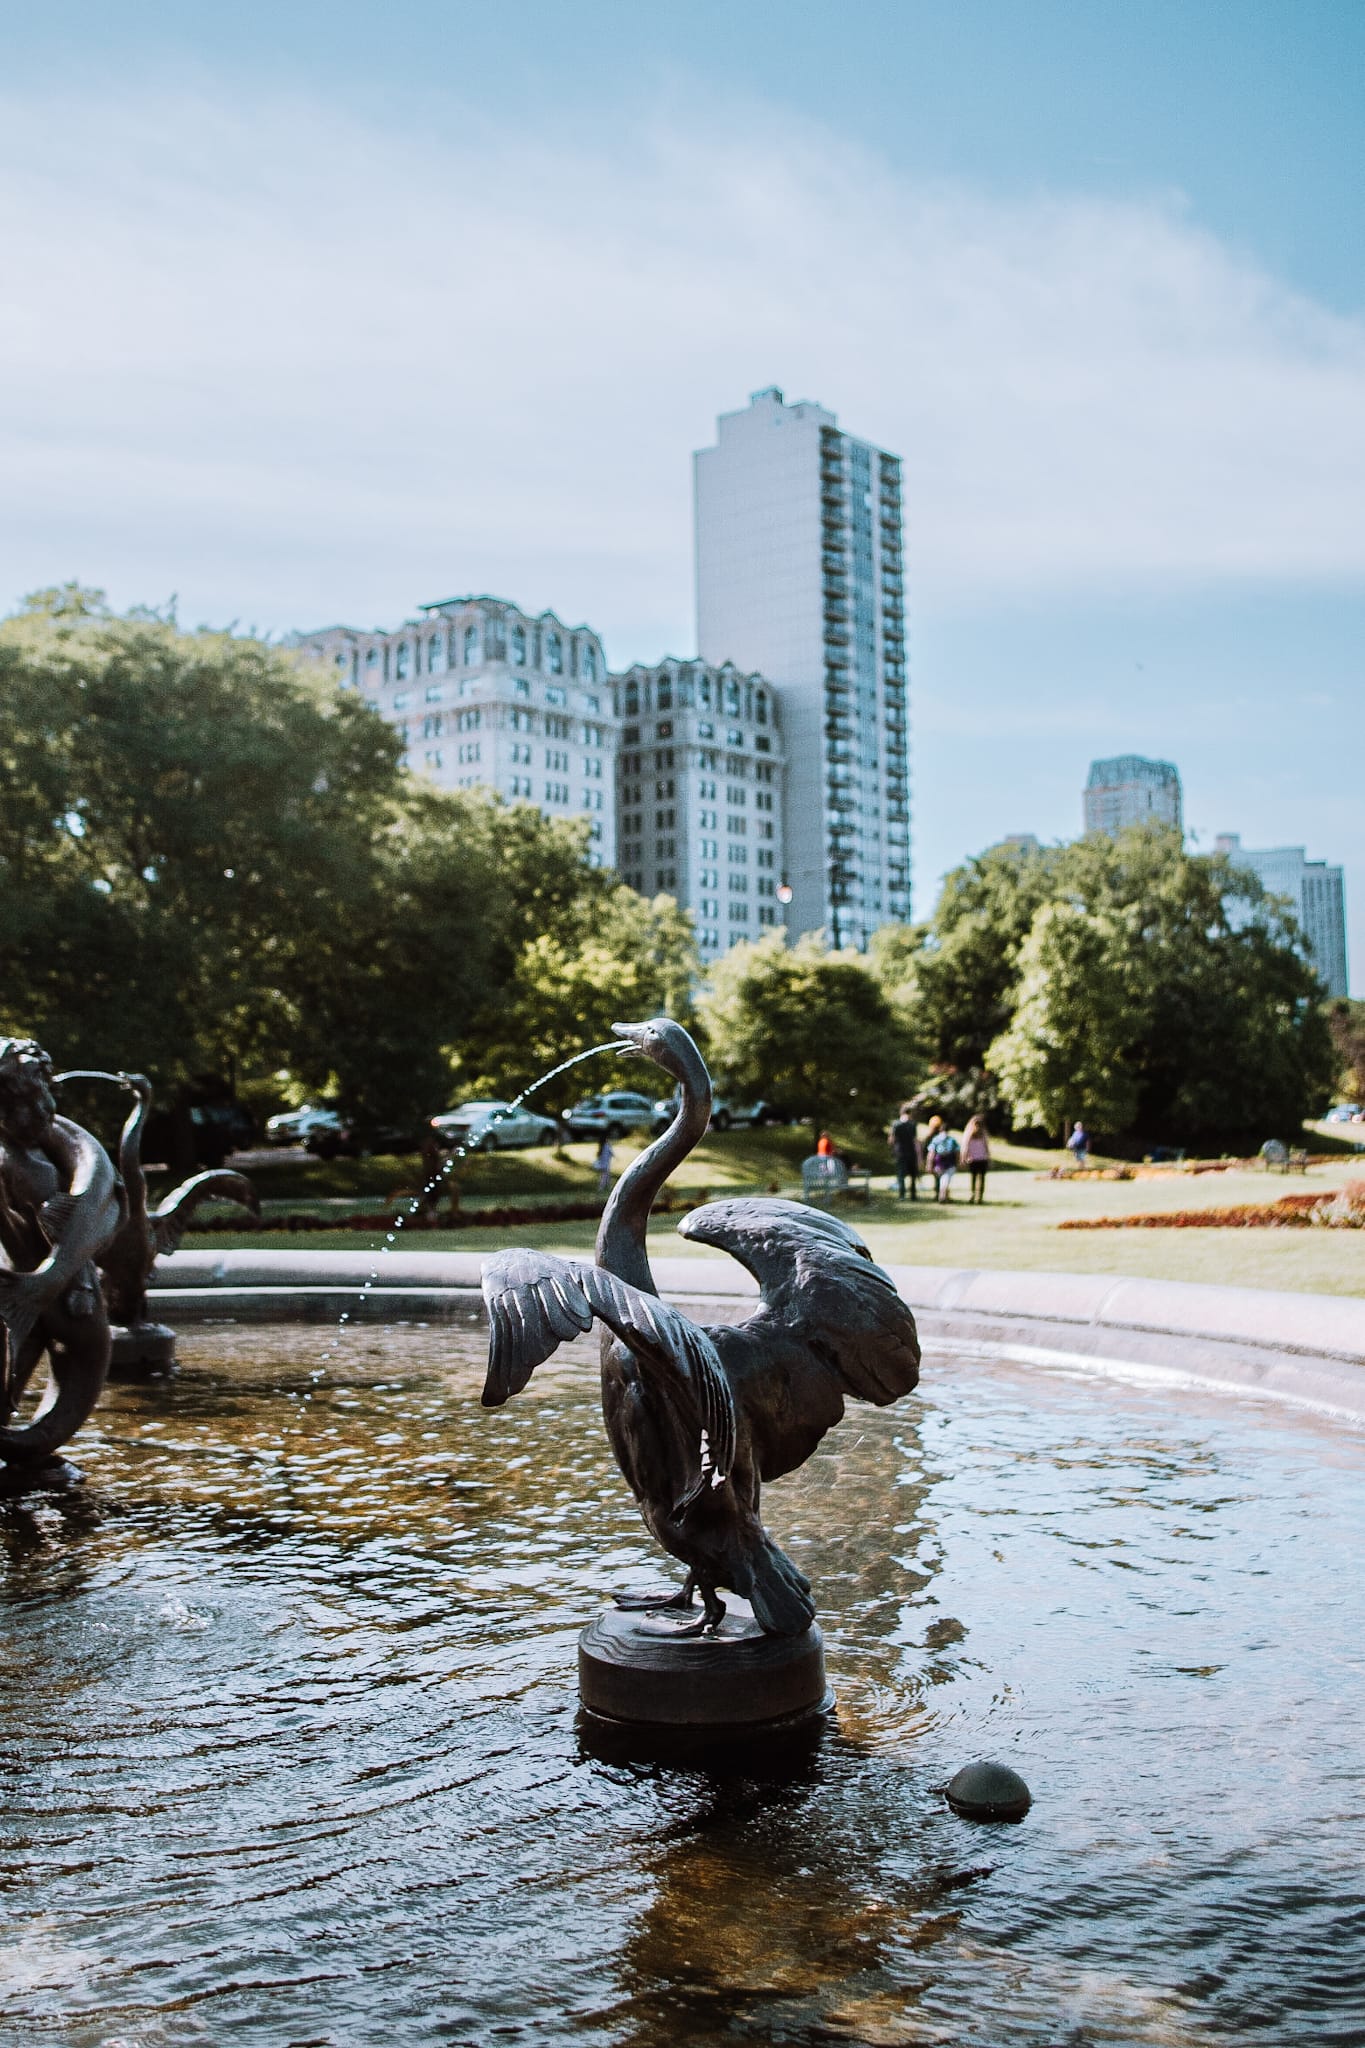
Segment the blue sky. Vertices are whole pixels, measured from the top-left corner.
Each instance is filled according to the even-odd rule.
[[[182,617],[261,626],[393,622],[425,598],[484,587],[594,623],[619,661],[691,649],[689,453],[750,390],[775,381],[905,455],[912,592],[917,909],[927,910],[943,868],[1008,830],[1073,833],[1091,754],[1147,750],[1181,765],[1190,825],[1346,863],[1354,986],[1365,989],[1365,182],[1360,178],[1365,11],[1356,1],[956,0],[954,5],[587,7],[62,5],[40,9],[6,9],[0,99],[0,226],[8,257],[0,323],[0,459],[6,472],[0,601],[69,573],[106,585],[119,603],[179,594]]]

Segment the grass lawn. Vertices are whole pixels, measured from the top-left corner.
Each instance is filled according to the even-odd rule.
[[[1064,1218],[1173,1211],[1272,1200],[1281,1192],[1338,1188],[1347,1180],[1365,1178],[1365,1159],[1350,1156],[1290,1177],[1240,1170],[1118,1182],[1049,1180],[1046,1171],[1064,1155],[997,1143],[986,1205],[972,1210],[961,1178],[950,1206],[896,1201],[890,1177],[875,1174],[873,1201],[843,1210],[881,1261],[900,1264],[1103,1273],[1365,1296],[1365,1232],[1312,1229],[1058,1231]],[[672,1185],[694,1191],[794,1193],[811,1138],[801,1129],[714,1134],[685,1161]],[[464,1211],[525,1199],[581,1196],[594,1186],[591,1143],[552,1152],[511,1152],[464,1162],[456,1168]],[[366,1207],[399,1188],[416,1186],[415,1161],[272,1162],[254,1175],[268,1208],[325,1210],[330,1201]],[[472,1226],[456,1232],[423,1230],[408,1240],[414,1249],[477,1252],[520,1241],[576,1254],[591,1249],[593,1223],[549,1223],[504,1230]],[[312,1231],[298,1237],[217,1233],[188,1239],[190,1246],[378,1250],[383,1233]],[[662,1217],[653,1234],[660,1255],[717,1256],[686,1245]],[[617,1147],[616,1168],[623,1169],[638,1148],[628,1141]],[[851,1147],[869,1167],[882,1167],[873,1147]]]

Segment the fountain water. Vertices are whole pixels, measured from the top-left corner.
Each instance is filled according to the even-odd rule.
[[[587,1060],[605,1053],[631,1054],[636,1048],[628,1042],[613,1040],[586,1049],[565,1059],[530,1083],[509,1103],[495,1114],[493,1121],[504,1121],[533,1096],[561,1075]],[[436,1192],[458,1163],[468,1156],[468,1147],[458,1145],[453,1147],[437,1173],[429,1178],[416,1195],[410,1198],[407,1210],[395,1218],[377,1256],[381,1259],[394,1248],[404,1224],[418,1214],[429,1197]],[[381,1270],[377,1262],[362,1285],[355,1310],[343,1311],[339,1318],[332,1345],[319,1355],[319,1364],[325,1364],[335,1356],[336,1346],[355,1315],[361,1314],[379,1280]]]

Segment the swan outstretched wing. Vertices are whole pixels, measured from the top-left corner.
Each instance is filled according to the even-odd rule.
[[[259,1216],[261,1203],[254,1187],[241,1173],[220,1168],[202,1172],[190,1178],[169,1194],[148,1217],[158,1255],[170,1254],[177,1250],[199,1206],[206,1200],[231,1201]]]
[[[483,1406],[498,1406],[525,1387],[536,1367],[550,1357],[561,1343],[586,1332],[595,1318],[601,1320],[630,1348],[671,1399],[688,1407],[706,1438],[710,1463],[719,1475],[729,1474],[735,1454],[736,1424],[733,1397],[716,1349],[707,1334],[674,1308],[598,1267],[565,1260],[540,1251],[517,1249],[484,1260],[482,1286],[490,1323],[489,1366],[482,1397]]]
[[[777,1322],[835,1377],[844,1393],[883,1406],[912,1390],[918,1382],[920,1350],[914,1318],[889,1276],[874,1262],[860,1236],[836,1217],[790,1201],[766,1198],[722,1200],[687,1213],[677,1226],[682,1237],[729,1251],[759,1281],[763,1305],[749,1327],[756,1328],[759,1318]]]

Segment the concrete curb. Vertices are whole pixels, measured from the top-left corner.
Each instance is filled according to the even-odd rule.
[[[1365,1300],[1110,1276],[895,1266],[888,1269],[930,1338],[951,1348],[985,1345],[1025,1361],[1061,1363],[1285,1401],[1365,1421]],[[394,1251],[376,1262],[373,1253],[285,1251],[194,1251],[160,1260],[153,1282],[157,1314],[182,1323],[225,1320],[327,1322],[345,1313],[368,1320],[482,1321],[479,1254]],[[699,1256],[652,1261],[662,1294],[683,1303],[709,1303],[721,1319],[733,1318],[758,1292],[752,1277],[725,1256]]]

